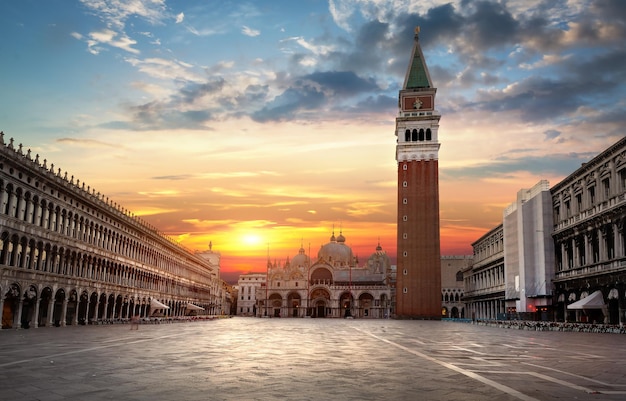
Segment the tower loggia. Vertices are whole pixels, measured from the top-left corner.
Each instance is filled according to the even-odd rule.
[[[410,60],[403,86],[399,93],[399,113],[396,119],[396,157],[398,169],[397,246],[396,316],[400,318],[441,319],[441,271],[438,174],[438,154],[439,150],[438,133],[440,115],[435,109],[435,90],[419,43],[419,26],[415,31],[414,43]]]

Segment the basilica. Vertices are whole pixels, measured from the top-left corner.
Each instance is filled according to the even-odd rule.
[[[265,280],[259,280],[259,285],[247,287],[248,297],[255,300],[251,313],[259,317],[309,317],[313,318],[332,317],[357,318],[386,318],[392,313],[391,306],[393,273],[390,259],[379,244],[365,263],[360,264],[341,232],[336,238],[333,232],[329,242],[320,247],[316,259],[312,260],[301,246],[296,256],[283,262],[268,262]]]

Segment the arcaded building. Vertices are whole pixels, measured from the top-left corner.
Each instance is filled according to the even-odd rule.
[[[531,188],[519,190],[516,201],[503,211],[503,224],[492,229],[472,244],[474,251],[474,264],[464,271],[465,293],[463,299],[471,316],[480,319],[513,319],[566,321],[623,324],[626,319],[626,138],[622,138],[550,189],[548,181],[541,181]],[[586,298],[595,302],[592,307],[581,306]],[[590,295],[600,291],[601,300]],[[578,306],[574,309],[568,307],[576,302]]]
[[[390,259],[379,244],[365,262],[360,265],[341,232],[336,238],[334,232],[329,241],[318,250],[317,258],[312,260],[301,245],[297,255],[283,263],[268,261],[267,272],[267,284],[257,288],[256,298],[257,304],[256,312],[258,317],[284,317],[343,318],[347,317],[362,318],[388,318],[393,312],[391,302],[392,286],[390,282],[392,273]]]
[[[466,317],[465,305],[463,301],[464,293],[464,280],[463,273],[472,263],[473,259],[472,255],[445,255],[441,257],[441,279],[442,285],[441,304],[441,312],[442,318],[450,318],[457,319]]]
[[[464,291],[463,301],[467,311],[466,318],[479,319],[492,319],[503,318],[505,311],[505,295],[506,281],[504,259],[504,236],[503,225],[502,223],[485,234],[472,244],[473,252],[473,263],[463,271]]]
[[[439,148],[438,133],[440,114],[435,109],[436,88],[433,86],[419,41],[419,28],[416,28],[412,53],[402,89],[399,94],[399,113],[396,120],[397,202],[397,260],[396,317],[401,318],[441,319],[441,279],[438,162]]]
[[[626,136],[595,157],[552,188],[553,215],[554,229],[553,233],[555,253],[554,302],[556,319],[560,321],[591,321],[619,324],[626,323]],[[566,309],[568,305],[585,298],[598,290],[602,291],[605,307],[600,309],[591,309],[586,311]]]
[[[3,328],[58,326],[123,321],[134,315],[145,317],[177,318],[192,314],[219,314],[229,307],[228,294],[218,275],[220,268],[207,258],[188,251],[127,210],[72,176],[14,143],[13,139],[5,143],[4,134],[0,133],[0,311]]]

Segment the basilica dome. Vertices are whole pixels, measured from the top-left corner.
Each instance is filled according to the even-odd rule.
[[[309,257],[305,254],[305,250],[302,246],[300,247],[298,255],[294,256],[289,264],[293,267],[304,267],[309,266],[309,261],[310,263]]]
[[[384,273],[391,268],[391,261],[389,257],[383,249],[379,243],[377,247],[375,252],[370,256],[367,262],[367,266],[371,272],[375,274]]]
[[[334,232],[329,242],[321,247],[318,253],[318,258],[322,259],[334,266],[348,266],[354,264],[354,256],[351,248],[345,244],[345,238],[341,233],[337,239],[335,239]]]

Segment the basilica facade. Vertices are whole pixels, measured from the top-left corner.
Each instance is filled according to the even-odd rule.
[[[334,231],[329,242],[321,246],[315,259],[308,256],[301,245],[297,255],[283,263],[268,261],[266,276],[266,282],[256,287],[254,314],[259,317],[364,318],[385,318],[394,313],[392,309],[392,268],[390,259],[379,244],[366,262],[360,265],[342,233],[335,237]]]

